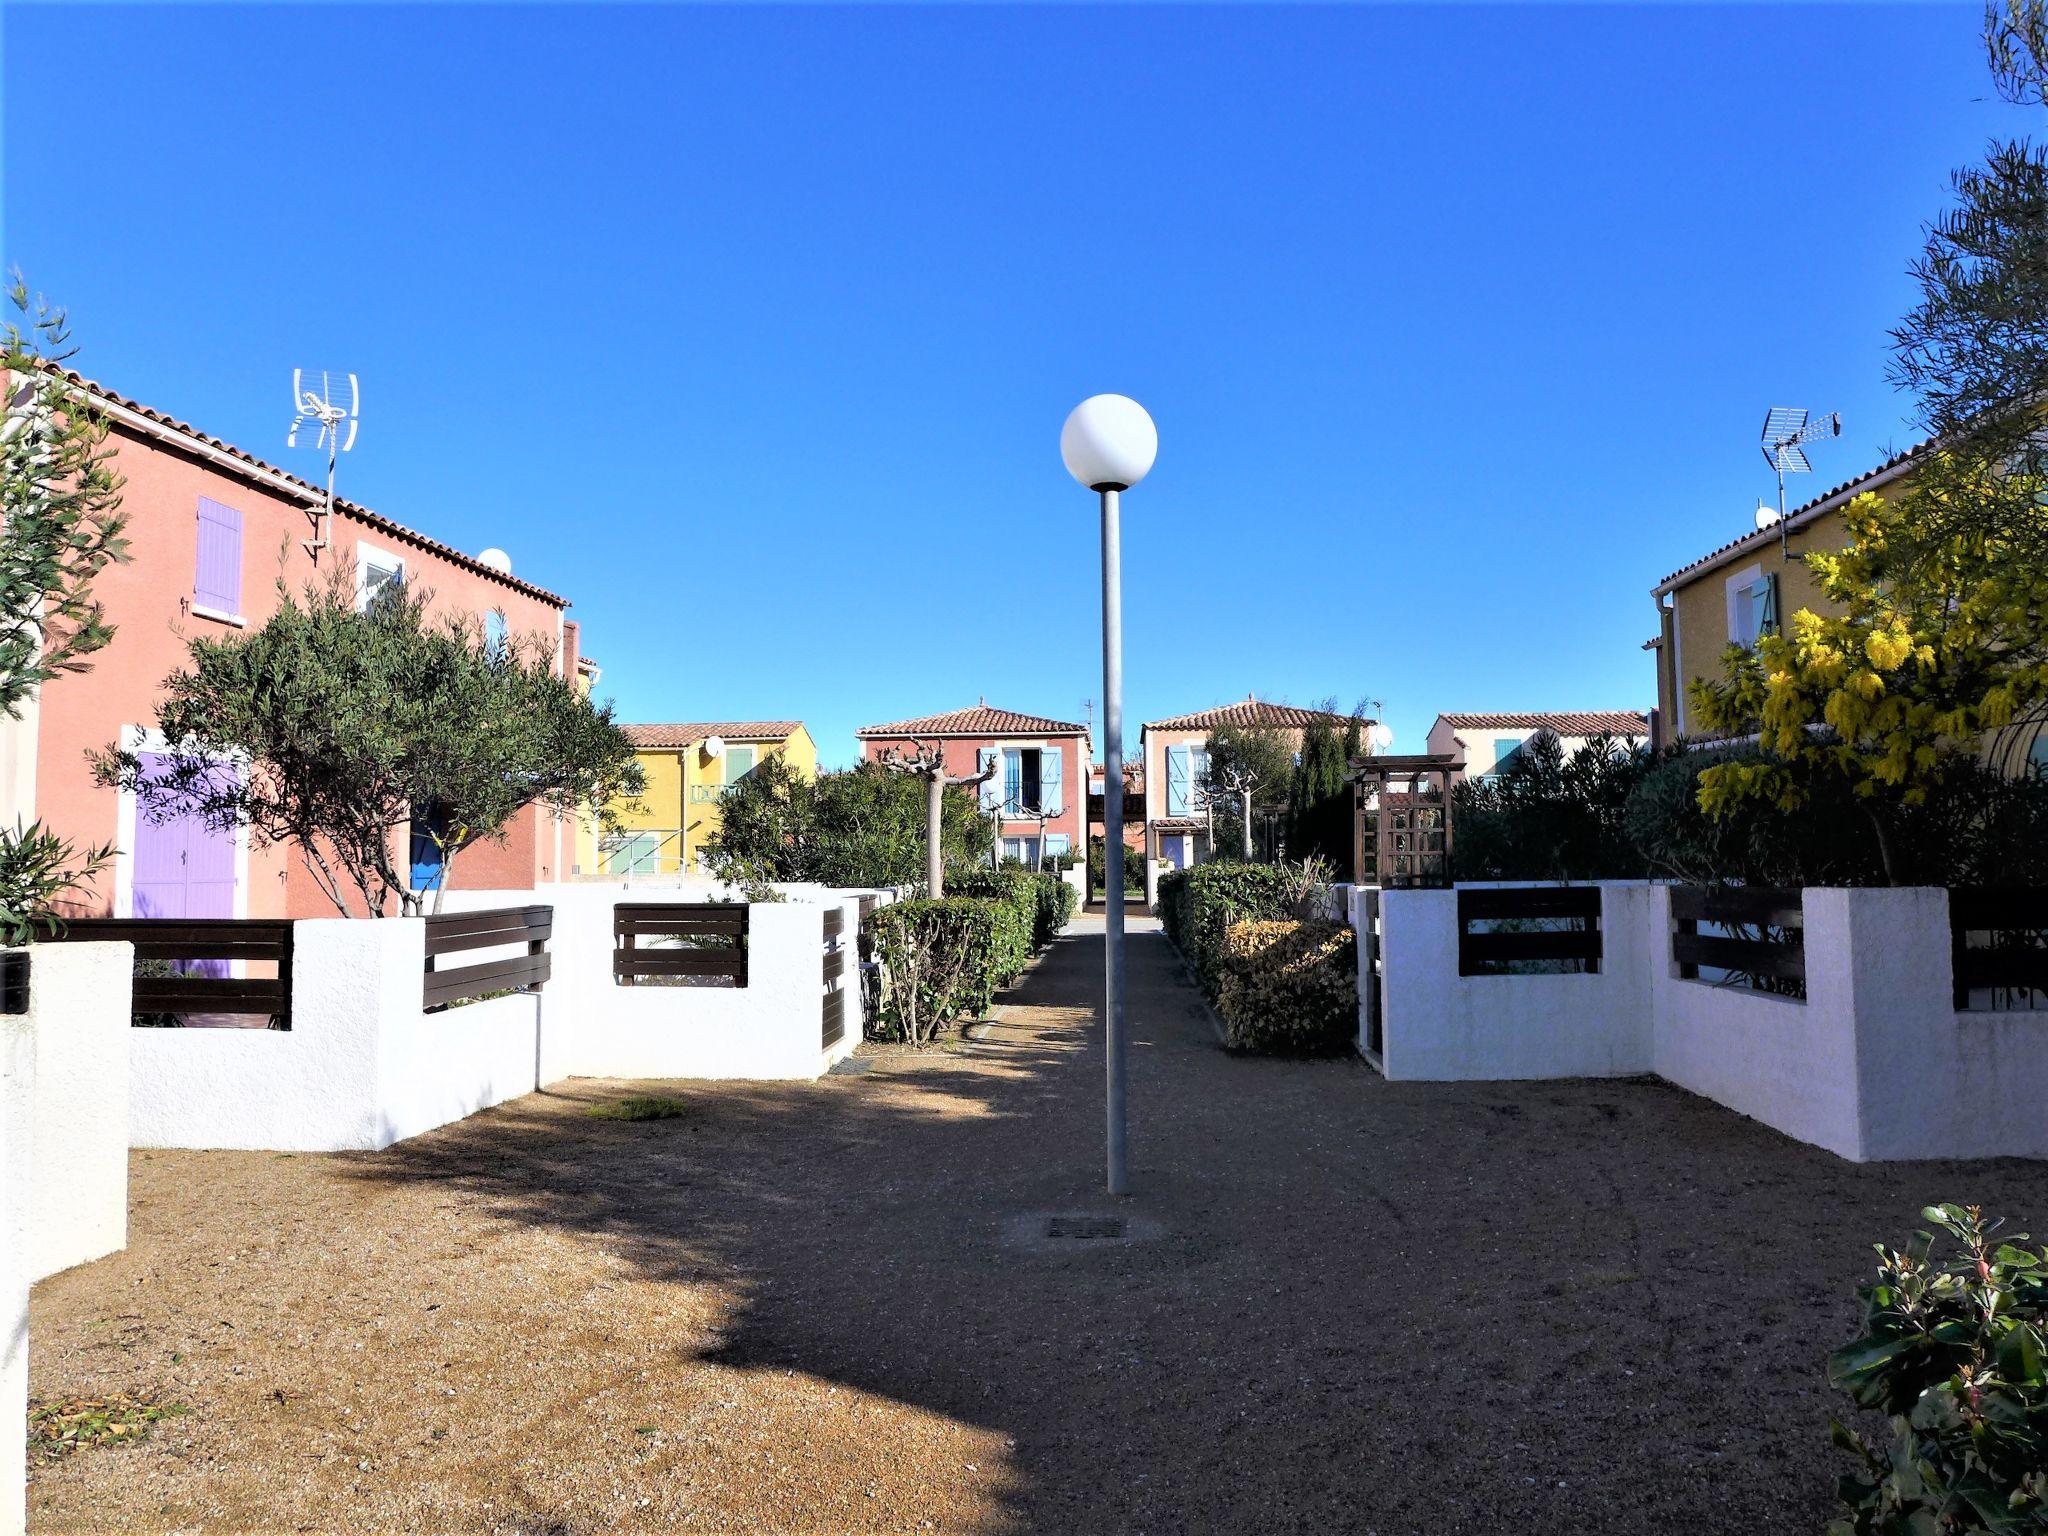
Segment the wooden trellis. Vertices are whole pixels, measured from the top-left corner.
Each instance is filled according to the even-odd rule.
[[[1448,887],[1452,841],[1451,777],[1463,768],[1463,760],[1449,755],[1359,757],[1351,762],[1355,822],[1353,880],[1388,888]]]

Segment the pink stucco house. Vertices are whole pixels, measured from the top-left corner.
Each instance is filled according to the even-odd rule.
[[[1085,854],[1086,766],[1091,760],[1086,726],[994,708],[984,702],[946,713],[862,727],[856,734],[863,761],[884,761],[891,752],[908,752],[914,743],[939,746],[947,774],[972,777],[993,766],[996,773],[979,788],[982,807],[998,818],[1003,857],[1035,863],[1042,836],[1047,857],[1073,852]]]
[[[122,496],[132,559],[102,571],[93,588],[117,634],[85,673],[56,678],[0,730],[0,815],[40,819],[79,846],[114,843],[118,859],[76,909],[81,914],[176,918],[335,916],[297,852],[285,846],[254,847],[246,836],[186,820],[156,821],[139,810],[134,795],[95,784],[85,754],[118,742],[149,755],[161,681],[183,663],[191,636],[230,634],[260,626],[276,609],[279,582],[295,592],[336,570],[351,572],[361,601],[393,579],[430,588],[435,610],[473,613],[486,631],[543,637],[567,676],[582,672],[577,632],[563,598],[356,504],[338,500],[323,542],[321,489],[201,430],[74,374],[64,375],[75,391],[109,422],[113,467],[127,482]],[[474,888],[528,888],[570,869],[575,828],[531,807],[514,821],[505,843],[473,846],[456,863],[450,884]],[[419,885],[436,874],[413,857],[432,840],[416,837],[393,852]]]

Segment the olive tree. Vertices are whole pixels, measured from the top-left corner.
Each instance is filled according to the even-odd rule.
[[[431,826],[444,863],[438,893],[459,854],[480,842],[502,840],[514,816],[531,804],[566,815],[638,794],[644,784],[630,744],[611,716],[556,673],[552,649],[536,639],[485,645],[473,621],[429,617],[429,593],[393,583],[361,612],[343,572],[296,595],[283,590],[277,614],[253,633],[191,641],[189,665],[167,679],[156,725],[173,750],[147,770],[135,753],[110,747],[94,756],[98,778],[136,790],[152,816],[197,815],[216,828],[247,827],[259,844],[293,843],[325,895],[344,916],[416,913],[423,907],[399,851],[416,821]]]

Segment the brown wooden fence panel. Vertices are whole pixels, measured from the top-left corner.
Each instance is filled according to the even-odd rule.
[[[824,989],[821,1030],[821,1049],[830,1049],[844,1037],[846,997],[843,976],[848,967],[845,952],[845,925],[843,908],[836,906],[827,908],[823,916],[822,984]]]
[[[503,991],[540,990],[551,976],[551,960],[546,947],[552,931],[552,908],[546,904],[471,912],[436,914],[426,918],[422,1008],[434,1008]],[[441,955],[524,944],[526,953],[449,968],[436,963]]]
[[[1959,1012],[1969,1008],[1972,990],[2035,991],[2048,993],[2048,887],[2004,890],[1958,890],[1950,892],[1954,1006]],[[1984,933],[1989,944],[1973,947],[1968,941],[1972,933]]]
[[[75,919],[67,922],[58,942],[124,941],[133,944],[136,961],[182,963],[210,960],[275,963],[275,978],[219,977],[196,974],[138,975],[133,982],[132,1014],[258,1014],[268,1016],[278,1027],[289,1028],[292,978],[293,927],[290,920],[238,919]]]
[[[1458,890],[1458,974],[1468,976],[1515,974],[1503,968],[1518,962],[1574,962],[1574,970],[1551,974],[1597,973],[1604,951],[1600,928],[1601,892],[1598,887],[1512,887]],[[1575,926],[1511,931],[1474,931],[1474,922],[1567,920]]]
[[[614,980],[619,985],[636,985],[641,979],[706,978],[742,988],[748,985],[749,908],[743,903],[670,903],[617,903],[614,909]],[[683,945],[643,945],[647,939],[681,940]]]
[[[1746,976],[1795,984],[1803,996],[1805,973],[1803,938],[1803,894],[1799,888],[1674,886],[1669,893],[1674,924],[1670,951],[1683,979],[1697,979],[1702,965]],[[1719,935],[1699,933],[1701,922],[1736,930],[1756,930]]]

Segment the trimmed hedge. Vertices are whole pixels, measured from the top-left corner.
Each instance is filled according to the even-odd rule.
[[[1057,935],[1073,912],[1074,889],[1056,876],[1021,869],[968,875],[951,883],[957,893],[938,900],[906,900],[878,909],[871,920],[883,981],[880,1010],[870,1032],[878,1038],[928,1045],[943,1029],[986,1012],[998,990],[1018,978],[1034,953]]]
[[[1227,1050],[1280,1054],[1334,1054],[1350,1050],[1358,1028],[1356,935],[1351,928],[1328,921],[1244,920],[1227,926],[1218,958],[1217,1010],[1225,1025]]]
[[[1225,929],[1235,921],[1288,918],[1291,886],[1290,873],[1276,865],[1219,861],[1164,875],[1157,884],[1160,915],[1165,932],[1186,959],[1203,991],[1216,999]]]

